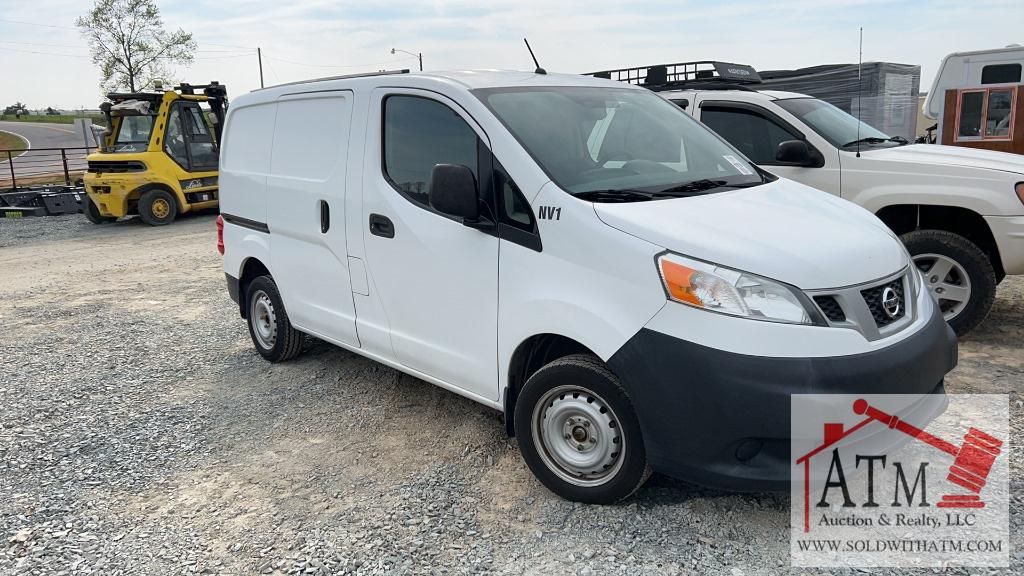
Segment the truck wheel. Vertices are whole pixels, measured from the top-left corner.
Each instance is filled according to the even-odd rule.
[[[275,282],[270,276],[260,276],[252,281],[247,290],[247,320],[250,334],[255,347],[264,359],[276,363],[291,359],[300,353],[304,340],[304,334],[294,329],[289,320]]]
[[[114,217],[103,216],[96,205],[92,200],[93,199],[87,197],[85,201],[85,207],[84,212],[87,219],[92,223],[97,225],[115,221],[118,218]]]
[[[515,405],[514,422],[518,443],[524,459],[535,476],[554,493],[569,500],[588,503],[609,504],[625,499],[641,487],[650,475],[640,427],[630,399],[610,370],[596,357],[584,353],[556,359],[537,371],[526,382]]]
[[[958,335],[962,336],[978,325],[988,314],[994,301],[997,283],[993,267],[987,256],[973,243],[964,237],[950,232],[935,230],[919,230],[905,234],[901,237],[924,279],[924,285],[939,305],[945,319]]]
[[[140,216],[145,223],[152,226],[157,226],[169,224],[175,219],[178,210],[177,201],[173,194],[164,189],[154,189],[143,194],[139,200],[138,209]]]

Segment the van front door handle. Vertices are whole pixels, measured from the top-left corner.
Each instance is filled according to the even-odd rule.
[[[327,233],[330,227],[330,211],[328,202],[325,200],[320,200],[320,224],[321,232],[325,234]]]
[[[386,238],[393,238],[395,235],[395,229],[391,220],[387,217],[373,212],[369,217],[369,223],[370,233],[374,235]]]

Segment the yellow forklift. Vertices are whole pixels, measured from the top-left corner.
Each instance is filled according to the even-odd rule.
[[[142,93],[111,93],[100,107],[107,124],[97,151],[89,155],[84,182],[89,199],[84,211],[90,221],[99,225],[130,214],[138,214],[144,222],[153,226],[170,224],[179,214],[218,206],[218,146],[228,104],[226,87],[215,82],[205,85],[182,84],[171,90]],[[209,105],[209,117],[203,109],[201,103]]]

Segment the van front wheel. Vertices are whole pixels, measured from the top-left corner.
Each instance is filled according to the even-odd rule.
[[[578,502],[608,504],[623,500],[640,488],[650,475],[638,420],[629,397],[609,369],[596,356],[577,354],[554,360],[534,373],[524,385],[515,406],[514,421],[518,443],[524,459],[535,476],[550,490],[564,498]]]
[[[154,189],[143,194],[139,200],[138,209],[141,219],[147,224],[153,226],[165,225],[174,221],[178,211],[177,201],[173,194],[164,189]]]
[[[298,355],[304,342],[304,334],[294,329],[289,320],[275,282],[270,276],[260,276],[252,281],[247,290],[247,319],[250,335],[256,349],[264,359],[274,363],[286,361]]]

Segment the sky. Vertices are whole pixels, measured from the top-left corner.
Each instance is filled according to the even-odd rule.
[[[864,27],[863,61],[886,61],[922,66],[921,91],[928,90],[942,57],[951,52],[1024,44],[1024,0],[745,0],[722,2],[683,0],[609,1],[505,0],[483,1],[445,0],[275,1],[257,0],[157,0],[166,28],[191,31],[199,45],[194,64],[176,69],[174,80],[200,84],[215,79],[228,86],[229,97],[260,87],[256,47],[262,48],[265,85],[311,78],[386,69],[417,68],[416,58],[390,52],[392,48],[423,54],[425,70],[488,68],[525,70],[534,68],[521,39],[527,36],[542,66],[552,72],[582,73],[597,70],[696,60],[718,60],[752,65],[758,69],[783,69],[858,61],[858,27]],[[30,108],[96,108],[102,100],[97,70],[73,21],[91,8],[93,2],[66,0],[0,0],[0,105],[22,101]]]

